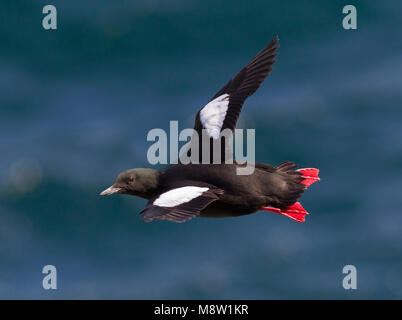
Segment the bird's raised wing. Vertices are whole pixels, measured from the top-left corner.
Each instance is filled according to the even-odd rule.
[[[278,43],[279,39],[276,37],[249,62],[243,69],[220,90],[218,91],[208,104],[198,111],[195,121],[195,128],[200,138],[202,135],[202,131],[204,128],[210,139],[218,139],[221,132],[225,129],[234,130],[244,102],[251,95],[258,89],[270,72],[275,61],[276,51],[279,47]]]
[[[172,188],[157,196],[150,200],[145,208],[141,213],[144,221],[147,222],[154,220],[167,220],[175,222],[184,222],[193,218],[194,217],[199,215],[201,211],[211,203],[219,199],[218,195],[223,193],[223,190],[210,186],[197,186],[197,183],[184,186]]]
[[[210,137],[216,139],[221,131],[226,128],[234,130],[243,105],[244,101],[256,91],[271,71],[277,55],[276,51],[279,47],[278,43],[279,39],[276,37],[249,62],[243,69],[220,90],[218,91],[208,104],[198,111],[195,122],[195,130],[206,129]]]

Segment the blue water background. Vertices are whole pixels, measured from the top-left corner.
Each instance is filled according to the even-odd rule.
[[[358,11],[358,30],[344,30],[341,25],[343,1],[229,1],[215,0],[70,1],[52,0],[58,11],[58,30],[46,32],[41,26],[43,1],[3,1],[0,7],[0,298],[49,299],[71,298],[176,299],[212,298],[223,299],[313,299],[402,298],[402,42],[401,1],[354,1]],[[150,143],[145,140],[151,128],[168,129],[169,120],[178,120],[181,128],[192,127],[195,112],[276,34],[280,37],[281,48],[273,72],[255,95],[247,100],[240,122],[241,127],[256,128],[256,156],[258,161],[275,164],[291,159],[303,167],[321,168],[321,182],[311,186],[302,199],[303,206],[311,213],[304,225],[266,211],[239,218],[217,219],[196,219],[184,224],[165,222],[142,223],[139,214],[147,201],[128,196],[100,197],[98,193],[111,184],[118,173],[129,168],[147,166],[146,153]],[[358,273],[358,289],[346,291],[342,286],[342,267],[349,264],[356,266]],[[58,290],[42,289],[42,266],[54,264],[58,272]]]

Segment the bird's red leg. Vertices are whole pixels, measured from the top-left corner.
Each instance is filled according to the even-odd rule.
[[[309,214],[302,206],[299,202],[295,203],[284,210],[272,207],[264,207],[260,210],[262,210],[268,211],[283,215],[289,218],[299,222],[305,222],[305,216]]]

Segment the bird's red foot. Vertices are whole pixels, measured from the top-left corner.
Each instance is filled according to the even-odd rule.
[[[312,184],[320,180],[319,176],[318,178],[319,170],[320,169],[312,168],[303,168],[305,169],[301,169],[295,170],[302,173],[302,177],[306,179],[302,181],[301,182],[301,183],[306,185],[306,188],[310,186]]]
[[[271,207],[263,207],[262,210],[270,211],[276,213],[286,216],[289,218],[299,222],[305,222],[305,216],[309,214],[302,206],[300,202],[297,202],[292,205],[287,208],[288,209],[282,210],[277,208]]]

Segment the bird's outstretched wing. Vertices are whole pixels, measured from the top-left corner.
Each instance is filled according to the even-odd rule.
[[[200,138],[202,137],[202,131],[204,128],[210,140],[219,138],[221,132],[225,129],[234,130],[244,102],[251,95],[258,89],[270,72],[275,61],[276,51],[279,46],[277,36],[249,62],[243,69],[220,90],[218,91],[208,104],[198,111],[196,116],[194,129],[196,130]],[[200,148],[200,158],[202,157]]]
[[[184,222],[191,219],[196,216],[211,203],[219,199],[219,194],[223,194],[223,190],[210,186],[199,186],[195,183],[184,186],[172,188],[157,196],[150,200],[145,208],[141,213],[144,221],[147,222],[154,220],[167,220],[175,222]]]

